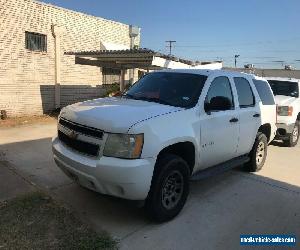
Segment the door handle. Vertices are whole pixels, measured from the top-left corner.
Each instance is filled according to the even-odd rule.
[[[261,114],[257,113],[252,116],[254,117],[260,117],[260,115]]]
[[[239,121],[238,118],[233,118],[228,122],[234,123]]]

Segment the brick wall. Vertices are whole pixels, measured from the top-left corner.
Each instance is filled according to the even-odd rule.
[[[93,50],[100,49],[100,41],[102,41],[130,46],[129,30],[129,26],[121,23],[95,17],[31,0],[0,0],[0,110],[6,110],[9,116],[40,114],[54,110],[55,60],[55,40],[51,29],[52,25],[57,25],[64,30],[61,36],[61,58],[60,62],[61,78],[61,104],[66,105],[78,101],[99,97],[105,92],[102,87],[102,75],[101,68],[93,66],[76,65],[74,56],[67,56],[63,54],[66,51]],[[47,35],[47,52],[36,52],[25,49],[25,31],[41,33]],[[139,36],[135,43],[139,44]]]

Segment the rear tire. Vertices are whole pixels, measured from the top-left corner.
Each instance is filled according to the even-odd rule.
[[[171,154],[165,154],[158,159],[155,168],[152,180],[151,186],[145,205],[146,210],[150,218],[158,222],[162,222],[170,220],[176,216],[180,212],[184,206],[189,193],[189,188],[190,170],[188,165],[183,159],[178,156]]]
[[[251,151],[249,155],[250,157],[250,161],[247,163],[245,165],[246,170],[250,172],[256,172],[260,170],[263,166],[265,162],[267,156],[267,152],[268,142],[266,135],[260,132],[258,132],[255,142]]]
[[[298,120],[295,124],[295,125],[291,134],[290,134],[288,139],[287,140],[283,140],[284,144],[288,147],[293,147],[297,145],[299,138],[299,122]]]

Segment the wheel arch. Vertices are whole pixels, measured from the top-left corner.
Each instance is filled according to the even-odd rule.
[[[266,135],[266,136],[268,140],[268,142],[270,142],[271,134],[271,124],[267,123],[266,123],[262,125],[261,125],[258,130],[258,132],[260,132]]]
[[[172,154],[176,155],[180,157],[187,162],[188,165],[190,169],[190,173],[192,174],[195,165],[196,159],[196,148],[193,142],[189,141],[185,141],[181,142],[178,142],[167,146],[162,149],[159,153],[157,159],[158,159],[164,155],[165,154]]]

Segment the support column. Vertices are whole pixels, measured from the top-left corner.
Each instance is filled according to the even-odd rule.
[[[140,28],[136,26],[130,25],[129,28],[130,45],[130,50],[135,49],[135,38],[139,36],[140,32]],[[134,83],[134,79],[135,69],[133,68],[134,69],[129,69],[129,80],[130,84],[132,84]]]
[[[55,109],[59,109],[61,107],[60,102],[60,98],[61,94],[60,94],[61,74],[61,70],[60,72],[61,64],[61,34],[63,33],[63,29],[60,27],[56,25],[52,25],[52,32],[55,39]]]
[[[120,92],[123,92],[125,88],[125,76],[126,70],[125,69],[121,69],[121,75],[120,88]]]
[[[129,83],[132,85],[134,82],[134,69],[129,69]],[[133,36],[131,37],[130,38],[130,49],[134,49],[134,45],[135,37]]]

